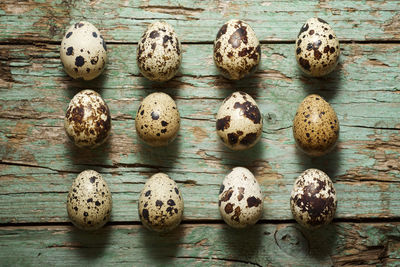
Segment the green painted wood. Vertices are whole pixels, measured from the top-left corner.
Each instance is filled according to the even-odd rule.
[[[137,200],[144,183],[151,174],[160,171],[167,173],[181,185],[185,204],[185,220],[200,220],[221,219],[216,205],[219,186],[224,176],[233,166],[247,166],[256,174],[265,195],[264,219],[292,219],[288,203],[290,191],[295,178],[306,168],[315,167],[326,171],[335,182],[339,196],[337,218],[391,218],[400,216],[400,173],[399,156],[400,152],[399,119],[400,107],[399,78],[398,71],[400,46],[392,44],[343,44],[341,62],[337,71],[325,79],[306,79],[295,66],[292,44],[271,44],[262,46],[262,63],[259,71],[253,77],[235,84],[220,77],[212,62],[212,45],[184,45],[183,63],[178,77],[165,84],[152,83],[140,76],[135,61],[135,45],[110,45],[109,54],[110,62],[104,74],[93,82],[73,81],[64,74],[60,64],[57,45],[44,44],[35,46],[23,45],[14,46],[3,45],[0,50],[3,69],[0,87],[0,223],[29,222],[68,222],[65,206],[66,194],[75,176],[83,169],[92,168],[101,172],[110,184],[114,198],[113,221],[138,221]],[[291,131],[292,120],[298,104],[308,93],[318,93],[325,97],[335,108],[341,123],[341,134],[338,149],[323,158],[311,159],[296,151]],[[74,94],[84,88],[97,89],[109,104],[113,120],[113,131],[110,143],[94,151],[85,151],[75,148],[68,140],[63,129],[63,117],[68,103]],[[264,116],[264,134],[259,146],[244,152],[231,152],[220,144],[215,132],[215,115],[222,100],[233,91],[240,89],[254,96]],[[168,148],[152,149],[138,142],[134,127],[134,118],[141,99],[155,90],[163,90],[175,98],[182,117],[182,126],[177,140]]]
[[[25,1],[3,0],[0,6],[0,42],[47,41],[60,41],[68,25],[83,19],[91,21],[102,31],[108,41],[123,42],[137,42],[142,34],[147,24],[160,19],[166,20],[173,25],[183,42],[212,42],[218,30],[224,22],[231,18],[240,18],[247,21],[251,24],[260,40],[265,41],[286,41],[295,39],[302,24],[310,17],[319,16],[331,23],[341,40],[400,40],[398,28],[400,20],[400,3],[396,1],[354,1],[346,0],[324,1],[308,1],[304,0],[290,1],[263,1],[259,0],[223,1],[209,0],[205,1],[193,0],[168,1],[150,0],[135,1],[131,0],[113,2],[107,1],[94,1],[88,0],[80,1],[62,0]]]
[[[399,75],[400,1],[317,1],[195,1],[191,0],[169,1],[42,0],[28,1],[2,0],[0,7],[0,264],[8,266],[35,265],[112,265],[125,266],[205,265],[306,266],[359,265],[398,266],[400,261],[400,159],[400,102]],[[220,26],[229,18],[240,18],[250,23],[263,43],[261,68],[253,77],[233,84],[219,76],[212,59],[212,42]],[[314,232],[303,230],[293,223],[288,205],[289,195],[294,180],[305,168],[318,167],[331,175],[338,192],[339,204],[334,224]],[[298,105],[308,93],[320,93],[334,106],[341,123],[341,134],[337,149],[326,157],[311,159],[296,151],[291,132],[292,119]],[[108,42],[110,62],[104,74],[92,82],[73,81],[62,72],[58,51],[58,45],[68,25],[81,19],[89,20],[100,29]],[[88,168],[96,169],[106,178],[112,190],[114,203],[111,224],[96,233],[82,233],[70,225],[62,226],[56,224],[68,222],[65,206],[66,194],[77,173]],[[72,96],[82,88],[90,88],[100,91],[112,111],[113,129],[111,139],[104,147],[91,151],[76,149],[66,137],[62,125],[65,109]],[[233,166],[247,166],[255,173],[265,195],[263,221],[247,231],[235,231],[228,228],[220,218],[217,207],[218,189],[224,176]],[[183,64],[177,77],[165,84],[152,83],[140,76],[135,61],[135,44],[148,24],[159,19],[166,20],[174,26],[184,44]],[[256,99],[264,116],[264,130],[261,142],[252,150],[233,153],[220,144],[214,130],[215,115],[222,100],[233,91],[239,89],[248,92]],[[293,43],[303,22],[311,16],[319,16],[330,22],[342,42],[342,55],[338,71],[323,79],[304,78],[296,68]],[[163,235],[151,233],[138,224],[137,199],[144,183],[150,175],[159,171],[166,172],[179,183],[185,202],[184,222],[175,232]],[[148,94],[158,90],[168,92],[177,102],[182,118],[182,126],[177,140],[167,148],[152,149],[138,141],[134,128],[134,119],[140,100]],[[374,223],[353,223],[360,219]],[[279,220],[279,224],[270,224],[272,220]]]
[[[218,266],[340,266],[356,265],[361,266],[398,266],[400,259],[400,223],[377,223],[371,224],[359,223],[335,223],[324,229],[312,232],[304,230],[293,224],[259,224],[245,231],[234,231],[223,225],[182,225],[172,233],[161,235],[150,232],[140,225],[126,226],[107,226],[94,234],[81,232],[70,226],[22,227],[0,227],[0,259],[3,265],[11,266],[32,265],[46,265],[69,266],[73,265],[108,266],[112,265],[125,266],[203,266],[207,265]]]

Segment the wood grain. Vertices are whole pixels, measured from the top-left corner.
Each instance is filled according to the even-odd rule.
[[[0,7],[0,264],[8,266],[34,265],[157,266],[173,265],[212,266],[347,266],[351,265],[398,266],[400,262],[400,75],[400,1],[361,1],[339,0],[317,1],[265,1],[183,0],[175,1],[39,0],[25,1],[2,0]],[[220,26],[230,18],[242,18],[253,27],[262,44],[261,66],[254,76],[239,82],[230,82],[221,77],[213,64],[212,43]],[[295,178],[304,170],[311,167],[323,170],[333,179],[338,195],[338,208],[333,224],[316,231],[306,231],[295,224],[289,209],[289,194]],[[292,134],[292,120],[298,105],[307,94],[319,93],[333,106],[339,117],[341,129],[337,149],[324,157],[311,159],[296,150]],[[112,189],[114,203],[111,222],[97,233],[83,233],[72,227],[66,213],[66,196],[72,181],[80,171],[91,168],[101,172]],[[67,27],[78,20],[88,20],[99,28],[107,41],[109,62],[105,72],[98,79],[88,82],[71,80],[62,69],[59,57],[59,45]],[[257,177],[265,197],[262,220],[254,227],[242,232],[229,229],[220,218],[217,205],[219,187],[226,173],[234,166],[247,166]],[[109,105],[112,114],[113,126],[111,138],[106,145],[95,150],[82,150],[73,146],[66,136],[63,127],[63,119],[68,102],[79,90],[88,88],[98,91]],[[136,44],[148,24],[159,19],[165,20],[174,26],[183,44],[183,62],[177,77],[164,84],[150,82],[141,76],[136,65]],[[262,140],[255,148],[243,152],[231,152],[220,143],[215,132],[215,115],[223,99],[235,90],[244,90],[255,98],[263,114],[264,124]],[[137,201],[139,193],[148,177],[159,171],[168,173],[180,186],[185,203],[184,222],[175,232],[162,235],[151,233],[141,226],[137,213]],[[294,55],[294,41],[302,24],[313,15],[330,22],[341,42],[341,58],[337,70],[325,78],[317,79],[304,77],[297,68]],[[153,149],[140,142],[135,133],[134,120],[140,101],[154,91],[165,91],[176,100],[183,121],[177,140],[168,147]]]
[[[337,71],[324,79],[306,79],[299,73],[293,60],[293,46],[289,44],[262,45],[262,64],[255,76],[234,84],[220,77],[213,64],[210,45],[185,45],[183,64],[178,77],[165,84],[152,83],[141,77],[135,64],[134,45],[110,45],[110,63],[104,74],[93,82],[73,81],[62,71],[58,56],[58,45],[43,44],[34,46],[2,46],[4,65],[8,64],[8,81],[4,78],[0,101],[1,135],[1,167],[0,219],[2,223],[19,222],[68,222],[65,210],[66,193],[77,173],[88,168],[96,169],[104,175],[111,187],[114,199],[113,221],[138,221],[137,208],[138,195],[146,179],[155,172],[166,172],[180,184],[185,202],[185,220],[206,220],[220,219],[217,207],[217,197],[220,183],[225,175],[232,167],[240,165],[250,168],[258,178],[265,195],[264,219],[291,219],[288,198],[294,179],[306,168],[315,167],[326,171],[334,181],[339,195],[337,218],[383,218],[398,217],[400,213],[400,200],[398,196],[400,185],[399,149],[400,145],[399,131],[400,95],[398,91],[398,57],[400,46],[388,44],[343,44],[341,62]],[[340,139],[337,150],[323,158],[311,159],[298,152],[295,147],[291,131],[292,120],[298,104],[308,93],[319,93],[331,103],[337,112],[341,125]],[[63,127],[63,117],[70,98],[82,88],[96,89],[101,93],[110,107],[113,120],[113,131],[110,143],[94,151],[76,149],[66,137]],[[235,90],[243,90],[254,96],[264,116],[264,131],[262,140],[255,148],[241,153],[229,151],[219,141],[215,132],[215,115],[222,100]],[[152,149],[138,141],[134,127],[134,119],[140,100],[148,94],[158,90],[165,91],[176,99],[182,118],[182,125],[178,138],[169,148]]]
[[[294,41],[303,23],[310,17],[319,16],[330,22],[340,40],[363,41],[387,41],[400,40],[400,34],[398,30],[400,19],[400,3],[396,1],[381,0],[377,1],[353,1],[347,0],[325,1],[266,1],[258,0],[226,1],[216,0],[196,1],[188,0],[172,1],[144,0],[140,1],[128,0],[115,2],[94,0],[75,1],[71,0],[55,1],[48,0],[42,1],[24,1],[4,0],[0,6],[0,42],[27,42],[46,41],[59,42],[62,38],[68,25],[83,20],[88,20],[98,27],[108,41],[117,42],[137,42],[148,24],[156,20],[165,20],[175,27],[181,41],[197,43],[213,41],[218,30],[224,22],[232,18],[238,18],[246,20],[254,29],[260,41]]]
[[[306,231],[293,224],[259,224],[249,230],[243,231],[232,230],[225,225],[213,224],[182,225],[172,233],[161,235],[150,232],[140,225],[130,225],[108,226],[98,232],[92,233],[81,232],[71,226],[15,227],[0,227],[0,258],[5,265],[88,265],[103,266],[107,265],[130,266],[180,266],[184,265],[197,266],[211,265],[216,266],[286,266],[290,265],[303,266],[347,266],[351,265],[362,266],[397,266],[400,259],[400,223],[339,223],[313,232]]]

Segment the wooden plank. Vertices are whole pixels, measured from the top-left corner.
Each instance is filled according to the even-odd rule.
[[[398,72],[400,46],[391,44],[345,44],[342,48],[342,56],[338,71],[323,79],[305,79],[296,67],[291,44],[271,44],[262,46],[262,65],[254,77],[237,83],[232,83],[219,77],[212,60],[212,44],[184,45],[183,64],[178,77],[165,84],[154,84],[140,76],[136,65],[133,45],[110,45],[109,53],[110,63],[102,77],[91,82],[73,81],[62,71],[58,55],[58,46],[50,44],[32,45],[4,45],[0,47],[0,57],[3,68],[0,84],[0,189],[0,222],[67,222],[65,207],[66,194],[77,172],[91,167],[102,173],[110,185],[114,198],[113,221],[138,221],[136,201],[143,184],[151,174],[160,171],[167,172],[180,184],[185,202],[185,220],[201,220],[218,219],[217,198],[220,183],[228,170],[237,165],[247,166],[256,174],[265,194],[264,219],[291,219],[288,198],[294,179],[306,168],[315,167],[326,171],[333,179],[339,195],[337,218],[383,218],[398,217],[400,213],[400,200],[397,196],[400,186],[399,146],[400,142],[398,115],[400,111],[399,77]],[[298,104],[308,93],[319,93],[332,103],[341,123],[341,134],[338,149],[325,157],[312,159],[300,154],[295,148],[291,131],[292,120]],[[113,120],[113,133],[110,141],[106,146],[94,151],[83,151],[74,147],[65,136],[62,119],[70,98],[82,88],[98,89],[110,106]],[[264,116],[264,133],[260,144],[247,152],[231,152],[220,144],[214,130],[215,116],[222,99],[237,89],[246,90],[256,99]],[[176,99],[182,118],[182,127],[178,138],[169,148],[152,149],[138,142],[134,128],[134,119],[139,102],[145,95],[157,90],[166,91]]]
[[[36,265],[76,265],[109,266],[115,264],[119,266],[180,266],[184,265],[197,266],[211,265],[258,266],[344,266],[353,265],[398,266],[400,259],[400,223],[336,223],[326,228],[315,231],[307,231],[294,224],[259,224],[245,231],[232,230],[225,225],[216,224],[182,225],[174,232],[161,235],[150,232],[140,225],[108,226],[98,232],[92,233],[81,232],[70,226],[0,227],[0,261],[6,266]]]
[[[112,1],[53,1],[49,0],[39,1],[25,1],[3,0],[0,6],[0,42],[14,42],[60,41],[68,25],[81,20],[88,20],[95,24],[101,30],[107,41],[111,42],[137,42],[142,34],[147,24],[160,19],[165,20],[173,25],[183,42],[209,42],[213,41],[218,30],[224,22],[231,18],[240,18],[247,21],[251,24],[260,40],[265,41],[293,41],[296,37],[301,26],[310,17],[319,16],[331,23],[338,36],[342,40],[355,40],[359,41],[370,40],[400,40],[398,28],[400,20],[400,2],[383,0],[377,1],[354,1],[346,0],[324,1],[264,1],[260,0],[222,1],[211,0],[203,1],[193,1],[189,0],[171,1],[147,0],[137,1],[129,0],[116,2]]]

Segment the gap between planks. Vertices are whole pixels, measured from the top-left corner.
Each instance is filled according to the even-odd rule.
[[[383,223],[400,223],[400,215],[399,217],[381,218],[359,218],[361,219],[353,218],[338,218],[333,219],[332,223],[355,223],[360,224]],[[0,224],[0,228],[11,227],[22,227],[59,226],[72,226],[72,223],[68,222],[41,222],[39,223],[34,222],[30,223],[6,223]],[[207,220],[185,220],[180,223],[183,225],[219,225],[224,224],[224,221],[215,219],[210,220],[206,219]],[[297,222],[293,219],[279,220],[274,220],[262,219],[257,222],[257,224],[266,224],[274,225],[287,224],[293,224]],[[131,226],[142,225],[141,221],[132,221],[128,222],[120,221],[111,221],[113,222],[108,222],[106,226]]]
[[[40,40],[36,41],[28,40],[23,40],[16,41],[18,40],[6,41],[0,41],[0,45],[37,45],[44,44],[57,45],[61,45],[61,41]],[[341,44],[400,44],[400,40],[382,39],[372,39],[368,40],[339,40]],[[261,40],[259,44],[295,44],[295,40]],[[180,43],[183,45],[211,45],[215,42],[211,41],[204,41],[194,42],[186,41]],[[107,45],[137,45],[139,42],[126,42],[110,41],[106,41]]]

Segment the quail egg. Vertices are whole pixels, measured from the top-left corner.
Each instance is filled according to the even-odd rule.
[[[104,143],[108,139],[111,128],[111,118],[109,109],[107,105],[98,93],[92,90],[83,90],[76,94],[72,99],[69,104],[64,121],[65,130],[69,138],[79,147],[94,148]]]
[[[299,66],[302,71],[307,74],[314,77],[318,77],[326,75],[334,70],[339,60],[340,50],[339,41],[330,25],[322,19],[318,18],[310,18],[302,27],[298,35],[296,42],[296,58]]]
[[[214,61],[223,76],[232,80],[238,80],[243,78],[256,70],[261,58],[261,51],[259,42],[253,29],[246,23],[240,20],[232,19],[225,23],[220,29],[217,34],[216,39],[214,42]]]
[[[296,180],[291,194],[290,203],[292,213],[297,222],[301,225],[307,228],[317,228],[323,225],[329,224],[333,219],[337,206],[337,200],[336,193],[332,181],[324,172],[317,169],[308,169],[301,174]]]
[[[235,167],[225,178],[220,188],[219,201],[219,209],[222,217],[227,224],[235,228],[243,228],[256,223],[262,215],[263,207],[263,198],[259,184],[252,173],[247,169],[243,167]]]
[[[163,173],[157,173],[148,180],[140,194],[138,206],[140,220],[147,229],[159,232],[165,232],[170,231],[177,227],[182,220],[183,216],[184,205],[182,197],[177,185],[169,176]]]
[[[333,149],[337,141],[339,134],[339,122],[336,113],[329,103],[324,100],[321,96],[314,94],[307,96],[299,106],[293,121],[293,134],[298,146],[302,151],[310,156],[320,156],[327,153]]]
[[[171,25],[163,21],[158,21],[149,25],[138,43],[137,56],[137,64],[143,76],[150,80],[162,82],[169,80],[174,77],[178,70],[181,63],[182,56],[181,54],[182,48],[177,35]]]
[[[69,218],[75,226],[83,230],[95,230],[100,228],[106,224],[110,218],[112,207],[112,198],[110,190],[106,182],[99,173],[93,170],[86,170],[81,172],[73,182],[72,186],[68,194],[67,201],[67,210]]]
[[[99,76],[105,68],[107,60],[107,49],[105,41],[97,28],[87,21],[82,21],[75,24],[70,27],[62,40],[60,52],[61,61],[67,74],[75,79],[82,78],[85,80],[91,80]]]
[[[175,101],[167,94],[161,92],[157,92],[149,95],[141,102],[135,120],[136,131],[141,139],[151,146],[165,146],[174,140],[180,127],[180,116]]]
[[[260,139],[262,132],[263,121],[262,120],[262,116],[258,107],[254,99],[249,95],[243,92],[235,92],[224,100],[217,114],[216,129],[219,136],[225,145],[233,150],[244,150],[253,147]]]

